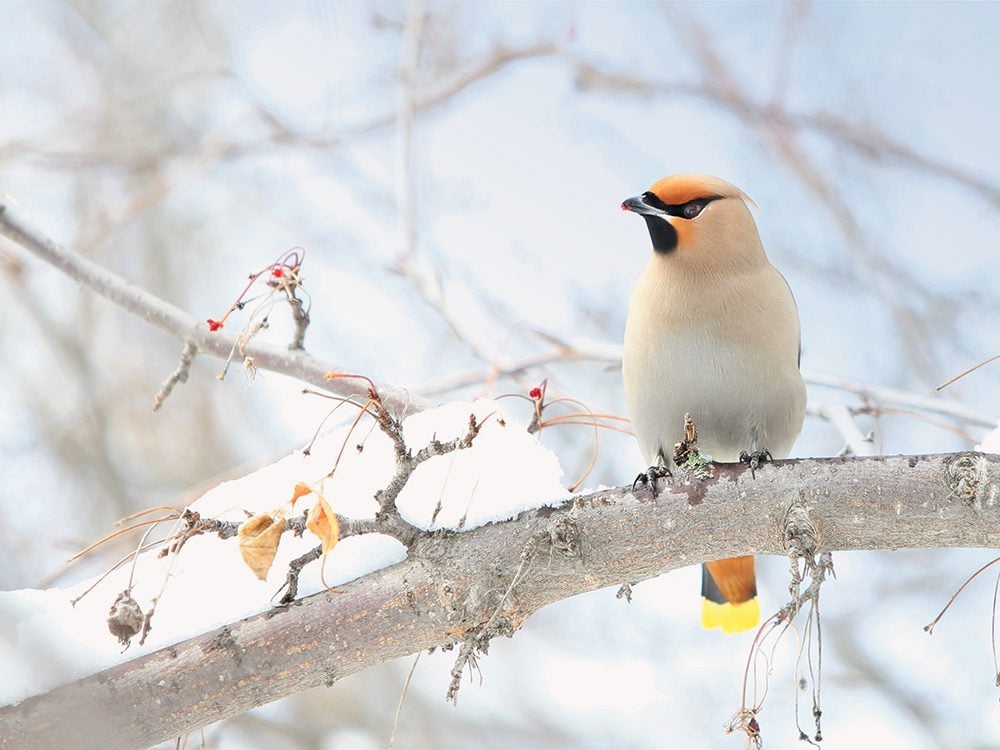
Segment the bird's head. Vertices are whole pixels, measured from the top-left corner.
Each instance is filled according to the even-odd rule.
[[[748,207],[753,202],[742,190],[721,179],[703,174],[678,174],[661,179],[639,196],[626,199],[621,205],[622,210],[638,213],[646,221],[654,251],[659,254],[680,254],[695,262],[710,262],[715,265],[727,259],[746,262],[764,257],[756,225]]]

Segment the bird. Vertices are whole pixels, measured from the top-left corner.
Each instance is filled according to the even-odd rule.
[[[799,369],[801,357],[800,320],[789,284],[767,258],[750,206],[754,203],[741,189],[720,178],[699,174],[676,174],[656,181],[645,193],[625,200],[620,207],[644,218],[652,245],[652,255],[632,290],[625,329],[622,369],[626,405],[642,456],[651,469],[638,479],[648,478],[655,493],[655,479],[670,473],[674,445],[684,437],[684,416],[689,413],[697,428],[699,450],[717,462],[748,462],[753,472],[764,458],[788,458],[803,425],[807,392]],[[702,627],[734,634],[757,626],[760,616],[753,555],[707,562],[702,567]]]

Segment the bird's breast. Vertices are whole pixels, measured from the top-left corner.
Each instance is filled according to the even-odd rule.
[[[716,283],[702,290],[695,283],[679,290],[657,278],[641,278],[634,292],[626,326],[623,363],[626,403],[644,458],[653,465],[660,450],[669,461],[674,444],[682,438],[684,414],[690,413],[698,428],[700,450],[719,461],[736,461],[741,451],[768,449],[777,457],[788,455],[801,426],[805,403],[805,389],[797,367],[798,325],[796,309],[783,279],[771,268],[780,286],[767,274],[759,281],[734,286]]]

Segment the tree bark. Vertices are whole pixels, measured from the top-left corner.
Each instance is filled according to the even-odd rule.
[[[743,465],[712,465],[713,476],[701,480],[686,474],[667,480],[656,497],[647,489],[618,488],[569,498],[563,505],[526,511],[513,519],[461,533],[436,533],[416,542],[406,561],[343,586],[337,596],[324,593],[237,622],[0,710],[0,748],[143,748],[304,689],[334,681],[375,664],[433,647],[475,644],[482,649],[494,635],[512,635],[531,613],[552,602],[609,585],[643,580],[678,567],[739,554],[785,554],[785,519],[791,507],[805,508],[822,550],[1000,546],[1000,455],[970,453],[789,460],[761,466],[754,481]]]

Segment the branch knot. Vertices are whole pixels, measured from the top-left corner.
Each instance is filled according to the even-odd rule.
[[[985,457],[980,454],[966,453],[958,456],[947,464],[946,471],[946,478],[950,490],[949,499],[959,501],[962,505],[973,508],[978,514],[982,511],[984,496],[988,495],[987,503],[996,500],[997,488],[988,482],[988,465]]]
[[[578,557],[580,553],[581,541],[579,529],[576,520],[564,513],[554,518],[548,525],[549,542],[554,551],[567,557]]]

